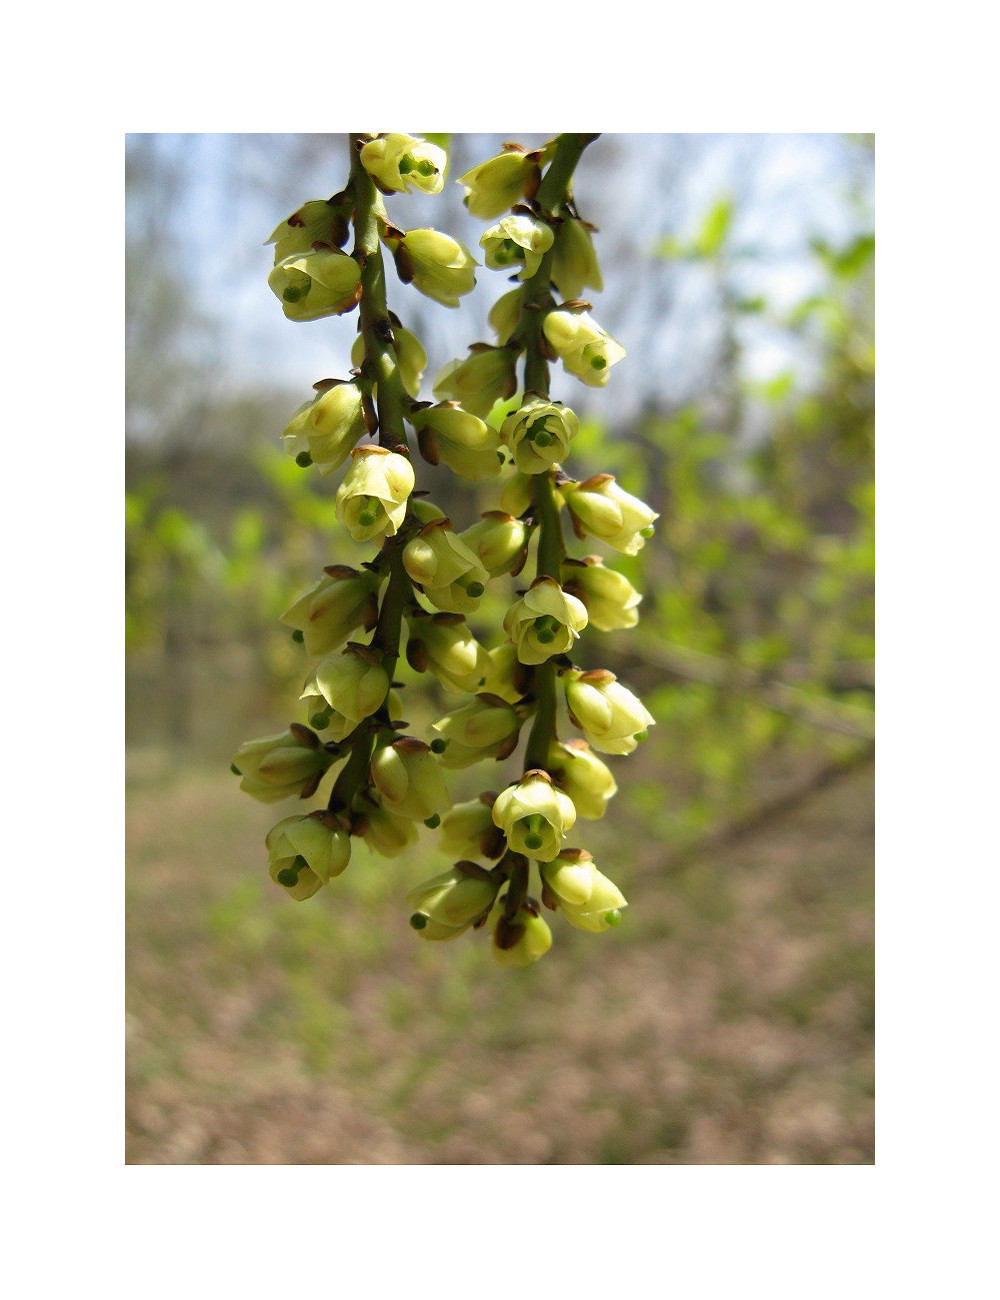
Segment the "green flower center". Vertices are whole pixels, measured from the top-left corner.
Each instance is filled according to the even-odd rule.
[[[554,616],[546,615],[535,619],[533,626],[536,640],[544,645],[551,644],[555,639],[558,632],[562,625]]]
[[[312,286],[312,280],[306,279],[303,284],[289,285],[282,291],[282,299],[288,303],[295,304],[307,296]]]

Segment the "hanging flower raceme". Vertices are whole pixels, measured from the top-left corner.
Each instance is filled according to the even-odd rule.
[[[545,862],[558,855],[565,835],[576,821],[576,810],[570,797],[555,787],[550,776],[542,770],[533,770],[524,774],[521,780],[498,795],[492,810],[493,821],[503,830],[512,851]]]
[[[525,664],[540,664],[555,655],[568,653],[587,623],[587,610],[581,601],[565,592],[553,578],[543,576],[536,579],[522,597],[511,606],[504,619],[504,629],[513,638],[519,660]]]
[[[568,372],[589,386],[602,387],[607,384],[610,368],[625,357],[625,349],[595,322],[587,311],[572,312],[563,310],[555,310],[546,314],[543,323],[543,332],[553,351]]]
[[[493,269],[507,270],[519,266],[518,277],[521,281],[530,279],[539,268],[543,255],[552,247],[554,240],[553,230],[549,225],[525,213],[511,213],[485,231],[480,240],[487,266]]]
[[[380,447],[358,447],[351,453],[352,463],[336,495],[336,516],[357,542],[376,540],[397,534],[405,517],[408,498],[416,482],[411,462],[404,456]]]
[[[574,529],[579,537],[591,536],[605,542],[614,549],[627,555],[636,555],[643,547],[647,538],[653,535],[653,523],[660,516],[644,502],[623,490],[611,474],[598,474],[583,482],[562,484],[560,490],[573,522]]]
[[[367,430],[365,407],[361,391],[353,382],[335,383],[298,409],[282,435],[282,442],[301,465],[315,464],[324,476],[342,465]]]
[[[417,189],[428,194],[436,194],[442,189],[447,157],[440,147],[419,138],[400,133],[389,133],[369,142],[362,147],[360,155],[362,164],[380,189],[385,193]]]
[[[512,452],[515,464],[519,472],[530,475],[546,472],[568,455],[571,440],[579,432],[579,421],[574,412],[560,403],[550,401],[536,394],[526,394],[526,398],[520,409],[508,417],[501,428],[501,437]]]
[[[632,753],[640,741],[646,739],[647,729],[656,721],[638,698],[618,681],[614,673],[606,670],[593,670],[582,672],[571,670],[564,674],[563,681],[567,706],[572,720],[583,732],[588,743],[599,752],[619,755]]]
[[[285,732],[246,742],[240,746],[232,760],[232,768],[241,778],[240,789],[263,802],[275,802],[295,796],[306,798],[314,793],[323,775],[334,760],[312,730],[299,724],[292,724]]]
[[[338,249],[324,247],[289,256],[275,266],[268,278],[269,287],[281,301],[285,316],[294,321],[309,321],[332,315],[340,315],[353,309],[361,298],[360,267],[355,260]]]

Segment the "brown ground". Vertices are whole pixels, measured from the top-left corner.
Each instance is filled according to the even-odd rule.
[[[623,926],[599,937],[573,931],[552,917],[553,951],[526,972],[499,969],[482,934],[444,945],[422,942],[408,929],[404,892],[445,862],[353,864],[334,887],[304,905],[288,902],[265,877],[262,833],[288,809],[255,806],[218,772],[171,772],[132,761],[128,812],[127,1161],[133,1164],[790,1164],[860,1164],[873,1162],[873,770],[869,763],[732,842],[669,865],[653,833],[615,804],[605,822],[586,824],[588,847],[631,899]]]

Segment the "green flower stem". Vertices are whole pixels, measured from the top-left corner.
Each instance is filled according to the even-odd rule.
[[[554,252],[551,248],[543,256],[537,271],[524,285],[522,291],[522,325],[516,340],[525,351],[524,390],[536,392],[545,398],[549,397],[549,367],[542,340],[542,326],[546,312],[555,305],[551,292],[551,265]],[[544,473],[533,476],[533,509],[538,528],[536,577],[547,576],[561,584],[561,570],[565,552],[561,524],[551,474]],[[550,659],[535,668],[536,713],[524,756],[524,771],[546,767],[550,744],[556,737],[557,699],[555,666]],[[536,202],[546,216],[555,216],[567,202],[574,170],[586,146],[598,137],[594,135],[565,134],[558,137],[554,155],[536,194]]]

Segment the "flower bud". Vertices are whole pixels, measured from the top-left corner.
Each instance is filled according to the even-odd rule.
[[[634,627],[638,622],[638,606],[643,598],[625,576],[614,570],[606,568],[598,556],[588,556],[580,560],[566,560],[563,569],[564,589],[582,601],[587,609],[590,626],[602,631],[610,631]]]
[[[458,936],[474,924],[487,916],[495,901],[499,885],[486,870],[471,862],[458,861],[453,868],[422,883],[407,895],[407,901],[414,911],[411,923],[423,939],[447,940]]]
[[[524,664],[518,659],[517,648],[512,642],[506,641],[488,652],[489,664],[485,682],[482,688],[483,692],[496,696],[510,703],[516,703],[530,692],[533,679],[533,667]]]
[[[519,572],[526,556],[527,540],[527,530],[522,522],[503,511],[492,511],[482,514],[480,521],[459,533],[458,537],[478,558],[491,577]]]
[[[317,242],[332,247],[343,247],[349,233],[347,222],[352,205],[347,201],[338,203],[331,200],[313,200],[306,203],[276,228],[264,243],[274,245],[274,264],[278,263],[289,257],[309,252]]]
[[[443,519],[429,524],[405,546],[403,553],[403,564],[412,581],[421,587],[430,603],[443,612],[462,613],[476,609],[484,593],[490,576],[477,557],[453,532],[450,520]]]
[[[381,746],[376,751],[371,764],[371,778],[381,797],[381,802],[388,812],[417,821],[426,821],[450,806],[450,798],[439,763],[427,744],[412,737],[405,736],[390,744]]]
[[[466,187],[465,204],[470,214],[485,220],[489,220],[505,212],[521,199],[533,170],[537,170],[537,162],[535,158],[519,150],[508,150],[473,168],[458,179],[457,183]]]
[[[350,730],[365,718],[375,713],[386,698],[389,688],[389,679],[380,659],[366,647],[351,645],[343,653],[331,655],[317,665],[314,676],[315,684],[323,698],[334,713],[352,724]]]
[[[309,321],[350,311],[356,306],[361,296],[360,267],[354,259],[337,249],[322,248],[286,257],[274,267],[268,277],[268,285],[281,301],[285,317],[297,321]]]
[[[490,310],[487,321],[495,331],[499,345],[506,344],[516,330],[521,318],[522,294],[521,289],[515,289],[501,296]]]
[[[440,758],[442,765],[448,768],[463,768],[489,757],[506,757],[516,747],[521,721],[517,713],[508,703],[496,696],[480,693],[470,702],[439,719],[432,727],[448,742]]]
[[[541,957],[551,948],[552,934],[547,922],[540,916],[536,905],[530,900],[526,900],[511,919],[506,916],[504,907],[499,905],[495,908],[490,922],[493,934],[493,956],[501,966],[525,968]]]
[[[503,626],[515,643],[519,660],[525,664],[540,664],[554,655],[567,653],[579,637],[580,632],[587,624],[587,610],[580,600],[566,593],[551,577],[543,576],[535,580],[523,597],[514,602],[505,616]]]
[[[543,330],[546,338],[567,371],[589,386],[602,387],[607,384],[610,368],[625,356],[625,349],[593,320],[589,313],[557,310],[548,313],[543,320]]]
[[[352,806],[356,818],[352,824],[355,833],[361,834],[370,849],[381,856],[389,858],[396,857],[415,845],[419,839],[416,823],[411,819],[397,815],[387,810],[377,798],[368,792],[357,797]]]
[[[306,451],[323,475],[328,475],[344,462],[366,430],[361,392],[354,383],[338,383],[327,389],[298,409],[282,435],[282,441],[288,451],[296,457]]]
[[[294,724],[285,732],[242,743],[231,761],[241,777],[240,789],[263,802],[275,802],[294,796],[305,798],[314,793],[322,776],[333,760],[320,743],[318,737],[307,728]]]
[[[381,578],[367,570],[360,572],[345,566],[331,566],[320,581],[306,593],[281,617],[285,624],[302,632],[306,653],[313,657],[326,655],[341,647],[359,626],[371,631],[377,621],[378,605],[376,594]]]
[[[498,456],[499,435],[481,419],[453,402],[416,410],[409,419],[418,432],[418,443],[422,457],[432,464],[445,463],[456,473],[473,481],[480,481],[499,476],[501,466]]]
[[[477,344],[470,351],[470,355],[464,360],[452,360],[439,371],[433,386],[434,396],[440,400],[452,400],[458,402],[465,411],[485,420],[496,402],[508,400],[517,390],[515,354],[506,348]]]
[[[577,219],[569,218],[562,222],[556,233],[552,265],[552,278],[564,299],[575,299],[581,296],[585,288],[589,287],[601,292],[603,288],[603,282],[588,224]]]
[[[506,480],[501,489],[500,496],[500,505],[503,510],[513,516],[519,518],[531,510],[533,501],[533,490],[534,480],[532,476],[517,471]]]
[[[472,291],[476,284],[475,269],[479,264],[466,246],[449,235],[431,228],[415,229],[405,233],[388,226],[382,240],[392,251],[400,278],[406,283],[412,283],[419,292],[449,307],[458,307],[460,298]]]
[[[405,519],[407,501],[415,483],[414,471],[407,457],[379,447],[365,446],[351,452],[352,462],[336,495],[336,515],[357,543],[395,535]]]
[[[592,932],[602,932],[619,923],[621,909],[628,905],[625,897],[613,882],[596,869],[590,854],[584,850],[570,849],[562,852],[553,860],[542,864],[540,869],[544,884],[568,922],[575,927]]]
[[[407,660],[416,671],[430,671],[447,693],[473,694],[480,690],[490,663],[486,650],[475,638],[462,616],[443,613],[432,616],[412,616],[409,620],[409,637],[407,645]]]
[[[419,338],[409,330],[398,324],[393,327],[393,346],[400,376],[407,393],[415,399],[419,396],[420,383],[427,364],[427,356]],[[351,361],[354,368],[361,369],[365,359],[365,345],[363,336],[359,332],[352,346]],[[373,398],[377,393],[377,385],[373,385],[372,390]]]
[[[506,847],[505,837],[492,820],[492,808],[496,795],[489,791],[474,799],[453,805],[442,817],[439,843],[442,852],[454,857],[471,858],[481,857],[499,858]]]
[[[574,670],[565,674],[563,678],[567,706],[572,720],[583,732],[586,739],[592,747],[602,753],[624,754],[633,753],[639,737],[656,721],[638,698],[618,681],[613,673],[605,670],[594,670],[582,673]]]
[[[574,738],[563,742],[554,741],[550,748],[547,761],[548,769],[555,783],[571,797],[578,816],[590,820],[600,819],[605,815],[607,804],[617,791],[617,784],[609,768],[594,754],[585,740]]]
[[[569,443],[579,430],[579,421],[574,412],[560,403],[549,401],[535,394],[526,394],[526,400],[519,410],[508,417],[501,428],[501,438],[511,449],[517,469],[523,474],[532,475],[546,472],[565,458],[569,451]]]
[[[416,189],[428,194],[437,194],[443,188],[443,175],[447,161],[445,152],[437,146],[421,139],[400,133],[389,133],[365,144],[359,153],[362,164],[380,189],[386,193]]]
[[[578,536],[594,536],[619,552],[635,556],[643,547],[647,536],[651,535],[653,522],[660,516],[645,503],[623,490],[611,475],[600,474],[580,483],[563,483],[560,488]]]
[[[273,827],[266,836],[271,878],[297,900],[308,898],[321,887],[346,869],[351,855],[350,837],[327,812],[319,812],[310,816],[295,816],[284,819]]]
[[[490,269],[507,270],[519,266],[518,278],[523,281],[530,279],[539,268],[544,254],[552,247],[554,239],[552,228],[544,222],[524,213],[511,213],[486,230],[480,238],[480,245],[485,251],[485,262]]]
[[[548,861],[558,855],[564,836],[576,821],[576,810],[569,796],[554,787],[548,774],[539,770],[526,772],[519,782],[500,793],[495,801],[492,812],[494,822],[505,833],[510,849],[541,861]]]

